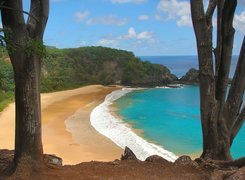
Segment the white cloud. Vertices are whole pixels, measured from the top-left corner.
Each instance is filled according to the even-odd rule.
[[[154,33],[150,32],[144,31],[146,32],[142,32],[138,34],[137,38],[140,39],[152,40],[153,38],[153,34]]]
[[[243,33],[245,33],[245,11],[241,12],[238,16],[236,13],[234,17],[234,21],[233,23],[235,28]]]
[[[123,35],[123,39],[130,39],[137,38],[137,35],[135,29],[131,27],[130,29],[129,27],[128,34],[124,36]]]
[[[109,39],[104,38],[100,39],[97,43],[97,45],[102,46],[112,47],[116,47],[118,45],[118,41],[115,39]]]
[[[139,4],[147,2],[147,0],[111,0],[112,3],[121,3],[119,4],[124,3],[132,3]]]
[[[139,33],[138,34],[132,26],[130,29],[129,27],[127,34],[119,36],[114,37],[110,35],[110,36],[105,38],[105,37],[101,39],[97,42],[97,45],[113,47],[117,47],[120,43],[121,42],[125,41],[128,42],[128,41],[133,42],[136,44],[145,43],[153,43],[157,41],[154,39],[154,35],[153,32],[145,31]]]
[[[158,13],[156,15],[156,19],[159,20],[176,20],[178,26],[191,26],[191,16],[190,7],[190,3],[186,1],[172,0],[160,0],[160,1],[157,6]]]
[[[126,18],[122,19],[120,19],[115,16],[111,15],[111,16],[100,17],[96,18],[92,18],[88,20],[87,21],[86,23],[90,25],[97,24],[111,25],[115,25],[120,26],[124,25],[129,21]]]
[[[135,30],[132,26],[130,29],[129,27],[128,33],[126,35],[118,37],[120,38],[118,39],[130,39],[145,40],[152,40],[154,39],[154,35],[153,33],[148,31],[145,31],[138,33],[137,34]]]
[[[181,16],[180,19],[177,20],[177,25],[181,27],[182,26],[192,26],[192,21],[190,17],[191,16],[185,15],[183,16]]]
[[[76,21],[80,22],[86,19],[89,15],[90,14],[89,11],[86,11],[82,12],[77,12],[75,13],[75,17]]]
[[[149,16],[147,15],[140,15],[138,18],[139,20],[144,21],[149,20]]]

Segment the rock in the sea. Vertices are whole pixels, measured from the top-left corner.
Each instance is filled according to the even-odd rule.
[[[57,167],[61,167],[63,163],[61,158],[54,155],[45,154],[44,157],[44,161],[49,165]]]
[[[181,79],[180,77],[180,82],[186,84],[198,84],[199,82],[199,71],[193,68],[191,68]]]
[[[172,163],[168,161],[162,157],[157,155],[153,155],[148,157],[147,157],[145,161],[147,162],[162,163]]]
[[[124,152],[125,153],[121,156],[121,160],[138,160],[136,156],[131,149],[126,146]]]
[[[192,161],[192,159],[188,156],[184,155],[180,157],[175,161],[175,163],[173,164],[178,165],[191,165],[195,166],[198,165],[196,162]]]

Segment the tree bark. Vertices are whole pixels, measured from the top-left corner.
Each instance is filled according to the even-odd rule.
[[[199,74],[200,84],[200,97],[201,117],[203,137],[203,152],[201,157],[205,159],[224,160],[232,160],[230,150],[233,140],[243,123],[245,117],[244,112],[241,108],[245,85],[245,61],[244,56],[245,48],[244,41],[243,43],[239,59],[236,70],[229,93],[228,97],[226,100],[230,67],[232,55],[234,36],[235,31],[232,24],[237,3],[237,0],[222,0],[218,1],[214,0],[209,0],[209,5],[206,12],[204,13],[203,0],[191,0],[191,10],[192,20],[196,37],[198,54],[200,75]],[[213,43],[213,38],[212,19],[214,11],[217,6],[217,32],[216,49],[214,49],[214,60],[212,55]],[[215,58],[215,73],[213,66]]]
[[[41,134],[41,114],[40,93],[39,89],[40,89],[40,58],[30,57],[28,58],[24,57],[23,62],[26,65],[22,68],[17,65],[14,71],[15,75],[15,92],[16,114],[16,121],[15,144],[15,153],[14,160],[17,165],[20,162],[21,158],[25,158],[30,156],[32,160],[37,161],[43,161],[43,152]]]
[[[43,161],[43,152],[41,130],[41,114],[40,91],[40,78],[41,58],[38,53],[30,49],[28,54],[27,43],[36,41],[43,44],[42,40],[48,17],[49,11],[49,0],[31,0],[31,4],[30,13],[26,24],[24,18],[23,4],[22,0],[4,0],[0,2],[4,9],[0,5],[3,25],[3,29],[5,29],[6,44],[11,61],[14,70],[15,86],[16,120],[15,118],[15,152],[14,161],[16,166],[22,163],[26,164],[32,167],[32,164],[41,165]]]

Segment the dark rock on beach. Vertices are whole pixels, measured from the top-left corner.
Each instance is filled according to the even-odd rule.
[[[44,157],[44,161],[48,164],[53,167],[61,167],[63,164],[63,162],[61,158],[56,156],[57,155],[51,155],[45,154]]]
[[[128,147],[126,145],[124,153],[121,157],[121,160],[138,160],[136,156],[132,150]]]
[[[157,155],[153,155],[148,157],[145,159],[145,162],[162,163],[166,163],[173,164],[162,157]]]

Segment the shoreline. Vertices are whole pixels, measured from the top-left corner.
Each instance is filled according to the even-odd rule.
[[[160,146],[149,142],[135,133],[133,129],[126,123],[121,119],[113,116],[110,110],[110,105],[116,100],[135,89],[130,88],[130,89],[125,88],[121,90],[114,91],[110,94],[106,96],[105,101],[94,109],[91,113],[90,121],[92,126],[99,132],[111,140],[120,147],[124,149],[127,145],[135,154],[139,160],[144,160],[148,157],[152,155],[157,155],[161,156],[167,160],[174,162],[177,158],[177,156],[171,152],[164,149]]]
[[[144,130],[135,128],[132,126],[134,125],[128,122],[125,122],[124,124],[128,127],[136,134],[144,139],[148,142],[154,144],[158,146],[162,146],[156,142],[148,138],[144,135]],[[110,113],[116,118],[120,119],[124,122],[123,119],[123,117],[117,113],[118,109],[113,103],[109,108],[110,109]],[[199,158],[202,152],[200,151],[196,151],[198,152],[194,152],[189,154],[178,154],[174,153],[175,155],[179,157],[183,155],[185,155],[190,156],[192,160],[197,159],[195,158]]]
[[[153,144],[162,148],[165,150],[161,145],[154,141],[147,138],[144,134],[144,130],[138,129],[133,127],[133,125],[129,123],[124,121],[124,117],[123,117],[117,113],[118,109],[115,105],[113,101],[111,105],[109,105],[109,111],[111,114],[113,116],[120,121],[124,122],[123,123],[126,127],[131,129],[134,133],[148,142],[148,143]],[[168,152],[175,154],[173,155],[180,156],[185,155],[190,156],[193,160],[201,156],[201,150],[199,153],[199,151],[188,154],[177,154],[170,151]],[[129,88],[130,89],[134,91],[137,90],[142,90],[143,88]],[[165,87],[154,87],[157,88],[170,88],[172,87],[168,87],[164,86]],[[148,88],[144,88],[145,89],[147,89]]]
[[[99,130],[95,128],[91,120],[92,112],[102,104],[106,102],[107,97],[111,95],[113,92],[127,90],[126,94],[135,90],[141,90],[147,88],[132,88],[112,87],[97,85],[91,85],[76,89],[43,94],[41,95],[42,105],[42,133],[44,153],[47,154],[54,154],[62,158],[65,165],[72,165],[93,160],[100,161],[112,161],[116,159],[119,159],[126,145],[119,143]],[[117,119],[121,125],[125,126],[129,133],[134,136],[133,140],[138,141],[140,148],[134,147],[133,148],[128,145],[135,153],[142,160],[151,155],[156,154],[163,156],[166,160],[174,161],[177,157],[176,155],[162,148],[162,146],[144,137],[143,130],[133,128],[131,125],[123,121],[123,117],[117,114],[112,104],[116,99],[122,97],[124,95],[117,97],[109,97],[113,100],[109,102],[107,111],[111,114],[111,116]],[[0,149],[13,149],[14,145],[14,103],[12,103],[0,113]],[[8,132],[1,130],[1,127],[8,127],[9,131]],[[190,155],[192,158],[196,157],[196,153]],[[144,149],[144,145],[146,145],[146,152]],[[117,133],[116,136],[120,136]],[[122,138],[127,138],[126,136]]]
[[[123,88],[121,87],[108,87],[100,85],[92,85],[76,89],[51,93],[46,93],[41,95],[42,111],[42,130],[43,148],[45,154],[54,154],[62,158],[65,165],[72,165],[93,160],[100,161],[112,161],[119,158],[124,151],[110,140],[99,133],[90,125],[90,113],[93,109],[104,101],[105,96],[115,90]],[[14,109],[14,103],[11,103],[4,111],[0,113],[0,149],[14,149]]]

